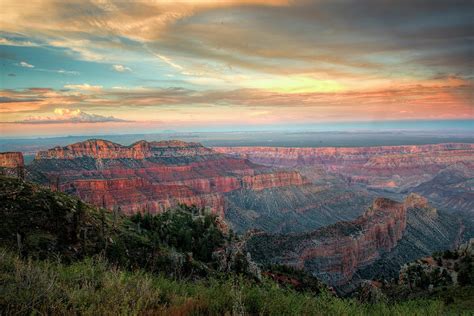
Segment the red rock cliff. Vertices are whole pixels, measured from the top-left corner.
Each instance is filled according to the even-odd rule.
[[[218,193],[202,194],[198,193],[183,185],[166,185],[154,184],[142,178],[120,178],[118,179],[99,179],[77,180],[61,185],[61,190],[70,193],[78,195],[82,199],[96,205],[105,207],[111,209],[120,207],[123,212],[127,214],[131,214],[135,212],[144,212],[157,213],[179,204],[194,205],[201,208],[209,208],[212,212],[223,215],[225,203],[222,196]]]
[[[266,242],[258,243],[272,247],[272,260],[287,265],[294,266],[301,269],[308,269],[331,285],[341,285],[347,283],[358,269],[371,263],[380,257],[381,253],[392,250],[404,234],[407,223],[407,211],[413,207],[427,207],[425,198],[415,195],[410,195],[403,204],[386,198],[377,198],[366,212],[354,221],[342,222],[323,228],[307,234],[270,237]]]
[[[43,179],[50,179],[52,185],[57,186],[60,182],[60,189],[77,195],[86,201],[100,206],[104,204],[109,209],[121,207],[124,212],[147,211],[156,213],[179,203],[211,208],[214,212],[224,214],[226,202],[222,194],[243,188],[253,190],[262,190],[267,188],[298,185],[302,185],[306,182],[298,172],[274,171],[267,167],[256,165],[245,159],[228,157],[196,143],[189,143],[178,141],[154,142],[139,141],[129,146],[124,146],[104,140],[90,140],[63,147],[57,147],[50,150],[38,153],[30,169],[43,174]]]
[[[244,176],[242,179],[243,187],[246,189],[255,190],[257,191],[269,188],[288,186],[294,185],[299,186],[307,183],[300,173],[293,171],[289,172],[281,171],[276,172],[267,174],[262,174],[251,176]]]
[[[0,167],[9,168],[23,167],[24,165],[24,161],[23,156],[21,152],[3,152],[5,153],[0,153]]]

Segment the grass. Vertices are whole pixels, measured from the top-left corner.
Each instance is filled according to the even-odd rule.
[[[58,315],[63,314],[100,315],[331,315],[438,315],[449,314],[449,310],[442,301],[430,300],[415,300],[394,304],[383,303],[372,305],[362,304],[354,300],[337,298],[326,292],[316,296],[308,292],[298,292],[282,287],[271,281],[265,280],[261,283],[256,283],[240,277],[213,278],[198,281],[175,280],[168,277],[148,273],[141,270],[127,271],[111,266],[102,257],[88,258],[71,264],[49,261],[24,260],[4,249],[0,249],[0,309],[7,315],[42,314]]]

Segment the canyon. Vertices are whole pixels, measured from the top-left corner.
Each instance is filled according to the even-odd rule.
[[[262,264],[282,264],[306,270],[325,282],[340,289],[359,280],[395,276],[402,264],[438,250],[449,249],[474,234],[474,222],[472,214],[472,170],[474,166],[474,144],[447,144],[412,146],[390,146],[347,148],[221,147],[207,148],[196,142],[170,141],[139,141],[127,146],[101,139],[90,140],[37,152],[34,160],[25,166],[21,153],[0,153],[0,167],[14,175],[18,167],[24,168],[27,179],[59,191],[74,195],[89,203],[125,214],[144,213],[159,213],[182,204],[198,206],[222,217],[230,228],[245,237],[247,248],[253,258]]]
[[[288,168],[275,168],[254,163],[244,158],[229,156],[195,143],[176,141],[147,142],[141,141],[126,146],[100,139],[92,139],[87,141],[38,152],[35,158],[27,168],[29,178],[57,190],[76,195],[82,199],[95,205],[129,214],[140,212],[157,213],[180,204],[195,205],[209,210],[223,217],[236,232],[243,233],[249,229],[261,229],[274,232],[295,232],[310,231],[343,220],[350,220],[360,215],[360,210],[371,202],[372,197],[363,192],[351,191],[341,187],[336,190],[324,184],[316,184],[296,170]]]

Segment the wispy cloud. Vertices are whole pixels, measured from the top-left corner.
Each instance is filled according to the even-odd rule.
[[[176,69],[180,70],[184,70],[184,67],[176,63],[170,58],[166,56],[158,54],[155,54],[156,58],[157,57],[167,64]]]
[[[22,67],[29,68],[34,68],[35,66],[24,61],[21,61],[19,65]]]
[[[79,75],[79,73],[78,71],[74,71],[62,69],[48,69],[35,67],[35,66],[25,61],[21,61],[20,63],[16,64],[17,65],[24,68],[29,68],[35,71],[41,72],[54,73],[62,74],[67,75]],[[14,76],[14,75],[15,74],[11,75]]]
[[[35,47],[40,45],[31,41],[25,40],[19,40],[4,38],[0,38],[0,45],[11,46],[30,47]]]
[[[93,92],[97,92],[101,91],[103,87],[99,85],[91,85],[87,83],[83,83],[85,84],[69,84],[64,86],[64,88],[68,89],[86,91]]]
[[[98,50],[93,48],[95,47],[94,43],[87,39],[72,39],[65,38],[61,39],[54,39],[49,41],[48,45],[55,47],[65,48],[68,49],[82,60],[98,62],[105,61],[107,60],[107,55],[103,53],[96,51]]]

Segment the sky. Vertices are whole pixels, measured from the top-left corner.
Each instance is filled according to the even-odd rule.
[[[258,0],[144,1],[73,0],[69,1],[34,0],[30,1],[1,0],[0,8],[0,136],[28,136],[152,132],[167,130],[195,131],[290,129],[325,126],[329,129],[351,122],[410,122],[429,121],[451,126],[474,126],[474,57],[474,5],[472,1],[365,0],[357,1]]]

